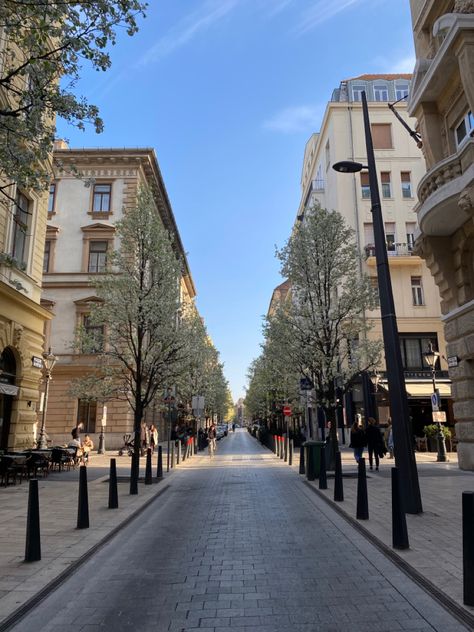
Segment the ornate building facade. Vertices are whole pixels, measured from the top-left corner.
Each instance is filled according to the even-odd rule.
[[[452,381],[459,463],[461,469],[474,470],[474,9],[474,0],[411,0],[412,17],[417,58],[409,104],[409,113],[418,120],[418,128],[422,138],[427,171],[417,186],[418,204],[416,208],[419,226],[416,247],[418,253],[425,261],[438,287],[447,346],[446,351]]]

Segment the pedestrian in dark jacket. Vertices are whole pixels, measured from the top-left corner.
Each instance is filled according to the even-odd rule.
[[[360,458],[362,458],[364,448],[366,445],[366,437],[365,432],[362,426],[356,420],[351,427],[350,443],[350,447],[353,448],[355,461],[358,463]]]
[[[375,461],[376,471],[379,471],[379,457],[384,455],[384,441],[376,421],[373,417],[369,417],[366,431],[366,435],[369,458],[370,470],[373,470],[373,458],[375,455]]]

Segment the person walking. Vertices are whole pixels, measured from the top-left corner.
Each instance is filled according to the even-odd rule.
[[[390,417],[387,420],[387,426],[385,430],[384,436],[385,444],[389,453],[389,457],[387,458],[394,459],[394,447],[393,436],[392,421]]]
[[[216,450],[216,429],[214,425],[215,424],[211,424],[208,431],[208,449],[210,457],[212,458]]]
[[[351,427],[350,442],[350,446],[354,452],[354,458],[358,464],[360,458],[362,458],[364,448],[366,445],[366,435],[364,430],[362,426],[358,420],[356,420]]]
[[[142,421],[141,425],[140,434],[140,444],[141,456],[144,456],[148,447],[149,441],[149,433],[148,428],[146,424],[146,422]]]
[[[154,424],[151,424],[149,430],[150,443],[150,447],[152,451],[152,453],[154,452],[155,448],[158,444],[158,431]]]
[[[379,458],[383,456],[385,451],[384,448],[384,442],[379,428],[376,421],[373,417],[369,417],[366,432],[366,436],[369,459],[370,470],[373,470],[373,461],[375,455],[375,468],[377,472],[379,469]]]

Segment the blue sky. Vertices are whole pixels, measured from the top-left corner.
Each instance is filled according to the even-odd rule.
[[[412,72],[414,64],[413,41],[408,0],[151,0],[148,16],[134,38],[121,37],[112,52],[113,67],[105,74],[85,69],[76,90],[100,107],[106,130],[99,136],[91,129],[81,133],[59,121],[57,135],[68,138],[72,147],[123,147],[150,146],[155,148],[197,288],[197,304],[222,359],[234,398],[244,395],[247,367],[260,350],[262,315],[266,313],[273,288],[281,282],[278,265],[274,255],[275,245],[281,246],[289,235],[300,197],[300,173],[305,142],[319,127],[327,100],[341,80],[364,73]]]

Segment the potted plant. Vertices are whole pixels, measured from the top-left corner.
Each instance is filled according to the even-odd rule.
[[[425,426],[422,430],[427,438],[428,446],[428,451],[433,452],[437,452],[438,450],[437,438],[438,434],[438,425],[433,423]],[[441,427],[446,441],[451,439],[451,430],[443,425]]]

